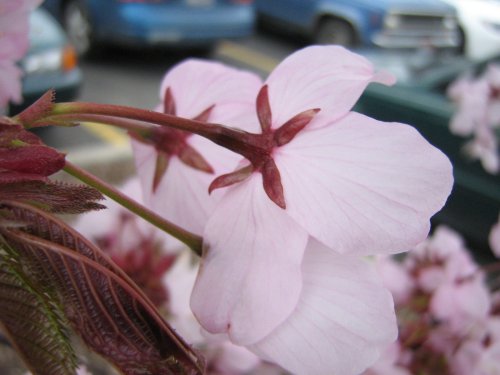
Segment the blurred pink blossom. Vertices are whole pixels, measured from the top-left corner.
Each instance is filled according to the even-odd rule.
[[[24,56],[29,46],[29,15],[32,10],[41,3],[41,0],[0,0],[0,108],[4,108],[8,103],[11,100],[17,103],[21,101],[21,70],[16,66],[16,62]]]
[[[480,160],[485,170],[490,173],[495,174],[500,171],[500,160],[498,140],[495,130],[500,126],[500,66],[491,63],[480,76],[474,78],[471,74],[458,78],[448,89],[448,95],[457,105],[457,110],[450,121],[450,129],[452,133],[465,137],[473,137],[466,144],[464,149],[471,158]]]
[[[396,299],[396,306],[399,328],[399,337],[397,343],[389,346],[377,363],[362,375],[403,374],[497,375],[500,368],[500,295],[491,291],[486,281],[485,272],[472,258],[461,236],[452,230],[443,226],[436,228],[433,235],[407,254],[403,260],[391,262],[391,267],[399,268],[411,281],[405,281],[406,291],[401,288],[396,289],[398,294],[404,295],[405,299]],[[391,278],[383,277],[391,283],[396,282]],[[390,269],[391,275],[400,273]],[[490,270],[496,269],[497,265],[491,265]],[[496,280],[491,278],[493,288]],[[399,280],[404,280],[404,276],[398,276]]]

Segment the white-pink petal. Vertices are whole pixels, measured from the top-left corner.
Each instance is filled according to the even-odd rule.
[[[217,62],[212,62],[194,59],[189,59],[173,67],[165,76],[161,84],[160,95],[162,101],[167,88],[171,88],[175,101],[177,115],[187,118],[193,118],[211,106],[215,105],[209,121],[235,127],[249,131],[258,131],[258,122],[255,107],[256,95],[262,84],[260,77],[253,73],[233,68]]]
[[[265,82],[269,87],[269,97],[272,114],[272,122],[273,128],[278,127],[297,114],[306,110],[317,108],[321,109],[319,116],[326,116],[333,121],[349,112],[370,82],[378,82],[386,84],[392,84],[396,81],[388,74],[376,74],[370,61],[360,55],[355,54],[340,46],[311,46],[294,53],[281,62],[273,71]]]
[[[424,239],[429,232],[429,218],[443,206],[451,190],[453,181],[451,164],[445,155],[431,145],[412,126],[396,123],[384,123],[356,113],[352,112],[342,119],[320,128],[303,130],[293,141],[278,149],[274,156],[281,175],[287,207],[286,211],[314,237],[333,249],[341,253],[373,254],[406,251]]]
[[[276,363],[295,374],[320,375],[331,374],[354,375],[360,373],[377,360],[380,354],[397,336],[397,326],[391,294],[384,287],[373,265],[360,258],[336,254],[316,241],[311,240],[305,253],[302,267],[304,284],[299,302],[293,314],[280,326],[261,341],[248,348],[262,358]]]
[[[302,258],[308,235],[285,212],[270,201],[262,188],[262,178],[260,174],[255,173],[242,184],[235,185],[229,189],[208,222],[203,235],[204,239],[205,252],[191,299],[191,308],[202,326],[211,333],[227,333],[232,342],[239,345],[248,345],[262,339],[286,319],[296,306],[302,286],[301,267]]]

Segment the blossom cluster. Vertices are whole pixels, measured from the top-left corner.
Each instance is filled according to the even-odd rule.
[[[457,105],[457,109],[450,123],[451,132],[460,136],[473,138],[464,146],[466,151],[473,159],[479,159],[487,172],[495,174],[500,171],[500,153],[497,133],[500,126],[500,66],[492,63],[478,77],[468,74],[460,78],[451,85],[448,90],[448,95]]]
[[[432,236],[408,253],[402,261],[390,257],[380,259],[378,264],[385,283],[394,295],[399,327],[399,337],[396,343],[389,347],[381,358],[365,375],[444,374],[467,375],[492,375],[500,372],[500,294],[498,290],[497,278],[491,278],[487,284],[487,273],[473,259],[461,236],[447,227],[438,227]],[[498,270],[489,276],[498,276]]]

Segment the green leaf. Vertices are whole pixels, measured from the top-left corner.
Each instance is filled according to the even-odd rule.
[[[23,273],[18,263],[11,256],[14,252],[0,239],[0,326],[33,374],[40,375],[74,375],[76,367],[76,358],[71,346],[68,334],[64,327],[65,323],[59,309],[50,296],[40,292]]]
[[[0,226],[0,233],[19,255],[19,262],[23,264],[37,283],[49,286],[57,296],[66,316],[72,327],[90,348],[104,357],[126,375],[161,375],[204,374],[204,362],[163,319],[152,303],[124,272],[120,269],[103,253],[66,224],[46,212],[22,203],[0,203],[0,214],[4,219]]]

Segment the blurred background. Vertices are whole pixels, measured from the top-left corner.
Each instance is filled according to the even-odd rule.
[[[166,71],[173,65],[188,57],[207,58],[254,71],[264,77],[285,57],[295,50],[310,44],[342,44],[370,58],[377,67],[389,70],[398,77],[398,83],[392,88],[373,85],[368,88],[355,109],[380,120],[404,122],[415,126],[428,140],[447,154],[454,164],[456,185],[446,207],[435,219],[435,223],[445,223],[463,234],[478,258],[489,257],[487,236],[500,211],[500,180],[497,174],[485,172],[480,163],[465,156],[462,149],[464,138],[450,134],[448,124],[456,109],[445,94],[451,82],[467,72],[479,73],[490,61],[500,62],[500,0],[166,0],[45,0],[41,8],[32,13],[31,50],[21,63],[25,72],[24,85],[24,104],[10,108],[11,113],[16,113],[50,88],[55,88],[57,102],[77,100],[126,105],[150,109],[158,104],[160,82]],[[128,140],[124,134],[113,129],[83,126],[78,129],[41,129],[46,142],[63,150],[88,156],[98,154],[97,149],[128,150]]]

